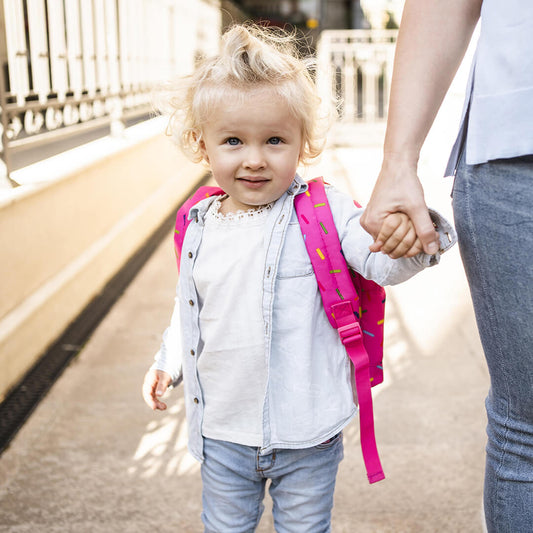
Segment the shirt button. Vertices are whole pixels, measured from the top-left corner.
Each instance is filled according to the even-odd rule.
[[[194,301],[193,300],[189,300],[189,304],[190,306],[194,306]]]
[[[190,258],[194,257],[193,256],[192,252],[188,252],[188,257]]]
[[[191,356],[194,356],[195,355],[195,351],[196,350],[192,349],[190,351]]]
[[[194,401],[195,404],[199,404],[199,399],[195,397],[193,401]]]

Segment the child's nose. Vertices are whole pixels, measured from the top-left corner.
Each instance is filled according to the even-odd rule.
[[[257,170],[266,167],[266,162],[262,152],[259,148],[250,147],[247,151],[245,159],[243,163],[245,167],[250,169]]]

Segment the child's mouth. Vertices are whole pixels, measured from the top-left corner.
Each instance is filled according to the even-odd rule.
[[[267,183],[268,183],[269,180],[262,178],[238,178],[238,181],[242,182],[245,186],[249,188],[256,189],[260,188]]]

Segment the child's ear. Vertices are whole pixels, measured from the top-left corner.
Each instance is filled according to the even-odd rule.
[[[209,164],[209,160],[204,140],[203,139],[201,133],[195,133],[195,140],[197,143],[200,154],[201,154],[204,161]]]
[[[205,142],[202,140],[204,139],[200,139],[199,143],[198,143],[200,151],[205,162],[209,164],[209,159],[205,145]]]

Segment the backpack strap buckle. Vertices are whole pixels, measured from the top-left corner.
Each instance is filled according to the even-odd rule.
[[[362,331],[359,323],[355,316],[351,302],[348,300],[343,300],[332,305],[331,310],[336,322],[337,329],[342,341],[345,346],[350,343],[357,342],[362,339]]]
[[[361,342],[362,338],[362,331],[359,323],[354,318],[354,322],[350,324],[345,325],[338,328],[338,332],[342,342],[345,346],[349,344]]]
[[[367,370],[369,366],[369,358],[363,342],[363,332],[359,322],[354,314],[352,305],[349,300],[344,300],[331,306],[337,325],[337,330],[341,340],[347,351],[348,355],[352,361],[356,372],[363,369]]]

